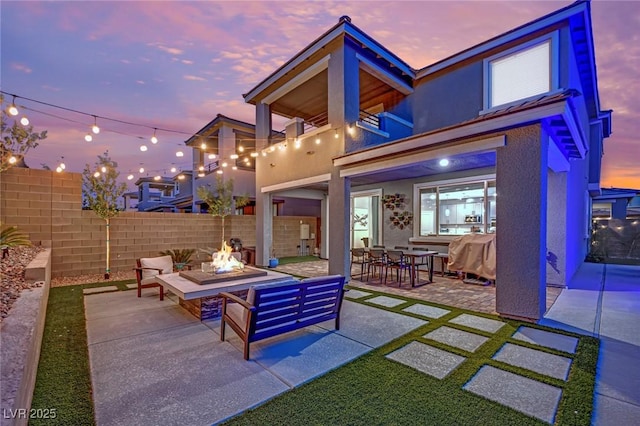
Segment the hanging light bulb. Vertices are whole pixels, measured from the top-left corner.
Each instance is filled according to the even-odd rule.
[[[315,142],[318,146],[321,142],[321,139],[320,138],[316,138]]]
[[[96,171],[93,176],[97,178],[100,176],[100,172]]]
[[[17,158],[15,156],[11,156],[9,159],[9,163],[11,164],[15,164],[17,162]]]
[[[259,153],[258,155],[258,152],[253,152],[249,155],[254,158],[258,157]]]
[[[244,148],[243,146],[239,146],[238,149],[239,152],[244,152]]]
[[[154,127],[154,131],[153,135],[150,140],[151,140],[152,144],[157,144],[158,142],[158,138],[157,140],[156,133],[157,129],[155,128]]]
[[[338,130],[336,128],[335,131],[334,138],[337,139],[339,138]]]
[[[24,126],[30,125],[29,124],[29,119],[25,116],[23,116],[20,121],[20,123]]]
[[[223,170],[220,169],[215,173],[219,174],[223,174]]]
[[[158,175],[154,177],[154,180],[157,181],[161,180],[161,176]]]
[[[205,173],[203,172],[199,172],[198,175],[198,177],[204,177],[205,175]]]
[[[60,162],[59,167],[63,170],[67,169],[66,168],[66,166],[64,162],[64,156],[62,156],[61,159],[61,164]]]
[[[207,148],[207,146],[205,142],[202,142],[200,146],[203,150]]]
[[[97,124],[97,118],[94,114],[94,123],[92,127],[92,131],[94,134],[98,134],[100,133],[100,129]]]
[[[106,166],[102,166],[101,170],[104,174],[105,172],[106,174],[107,170]]]
[[[92,135],[89,133],[87,133],[84,138],[86,142],[91,142],[93,139]]]
[[[208,158],[210,159],[214,159],[216,158],[216,154],[210,153],[209,155],[208,153]]]
[[[15,104],[15,101],[16,97],[14,94],[12,104],[9,106],[7,111],[10,115],[15,116],[19,114],[19,112]]]
[[[183,157],[184,155],[185,154],[181,151],[177,151],[176,153],[176,157]]]
[[[223,162],[222,165],[222,167],[227,167],[228,165],[228,163],[227,162]]]
[[[267,156],[267,152],[265,151],[263,151],[262,154],[263,157],[266,157]]]
[[[127,177],[128,180],[132,180],[134,179],[134,175],[133,174],[129,174]]]
[[[146,145],[141,145],[139,149],[141,150],[139,151],[146,152],[148,148],[147,147]]]
[[[145,170],[144,167],[140,167],[139,169],[139,173],[144,173]]]
[[[170,171],[172,172],[170,173],[175,173],[177,169],[175,168],[177,167],[171,167]]]
[[[62,171],[62,169],[59,165],[56,169],[57,174],[58,173],[61,173]]]
[[[204,171],[204,166],[200,165],[202,166],[199,166],[198,170],[200,171]]]
[[[232,169],[233,170],[237,170],[237,166],[233,166]]]
[[[301,141],[300,140],[296,138],[294,142],[294,147],[295,149],[299,149],[301,145]]]
[[[234,160],[239,158],[239,155],[234,153],[235,154],[232,154],[230,155],[230,159]]]
[[[179,181],[180,180],[184,180],[185,179],[185,175],[181,174],[178,176]]]

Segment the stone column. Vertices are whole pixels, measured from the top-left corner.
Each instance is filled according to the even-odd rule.
[[[547,223],[547,164],[548,146],[547,139],[542,139],[540,125],[526,127],[508,131],[506,146],[497,149],[496,181],[498,196],[496,210],[498,224],[496,238],[497,259],[496,270],[496,311],[506,317],[536,320],[542,317],[546,308],[546,245]]]

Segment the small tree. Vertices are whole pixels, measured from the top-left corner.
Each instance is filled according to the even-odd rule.
[[[225,217],[233,213],[233,208],[241,208],[248,204],[249,200],[248,196],[239,196],[234,198],[233,194],[234,186],[233,179],[226,180],[220,175],[216,175],[216,186],[214,189],[209,185],[197,187],[197,193],[199,198],[206,202],[209,207],[209,211],[212,216],[221,218],[222,228],[222,241],[225,242]]]
[[[43,131],[39,133],[33,131],[33,126],[29,125],[25,126],[14,119],[12,126],[8,124],[11,118],[3,108],[1,113],[0,126],[1,139],[0,144],[0,172],[4,171],[12,167],[24,158],[29,149],[34,148],[38,146],[38,141],[45,139],[47,136],[47,131]],[[0,103],[4,103],[4,97],[0,94]]]
[[[111,160],[111,159],[106,151],[103,156],[98,155],[98,160],[93,171],[87,163],[83,171],[83,185],[82,189],[84,201],[89,209],[94,211],[96,215],[106,221],[106,267],[104,275],[105,279],[109,279],[110,273],[110,219],[118,215],[117,201],[127,189],[126,183],[117,183],[119,173],[117,170],[117,163]]]

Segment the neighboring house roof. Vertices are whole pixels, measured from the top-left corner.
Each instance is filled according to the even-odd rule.
[[[593,201],[602,201],[611,199],[615,199],[626,198],[630,200],[636,198],[637,200],[638,207],[640,207],[640,189],[609,188],[601,188],[601,195],[593,197]],[[634,207],[636,201],[634,199]],[[631,202],[629,205],[631,206]]]
[[[200,144],[199,137],[206,135],[220,128],[223,124],[227,124],[232,126],[244,128],[248,131],[255,131],[255,125],[239,120],[228,117],[221,114],[217,114],[215,118],[197,132],[185,142],[186,145],[191,146],[195,144]]]
[[[135,183],[136,187],[145,182],[148,182],[156,185],[151,185],[151,188],[155,186],[160,187],[174,184],[174,180],[171,178],[163,177],[162,176],[160,180],[157,180],[153,177],[143,177],[138,179]]]

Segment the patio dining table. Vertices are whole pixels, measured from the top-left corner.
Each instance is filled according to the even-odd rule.
[[[428,282],[423,283],[424,284],[433,282],[434,258],[440,252],[428,250],[402,250],[404,256],[410,258],[410,278],[411,288],[421,284],[419,283],[419,277],[417,261],[419,259],[427,259],[429,278]],[[370,249],[365,247],[365,251],[368,253]],[[385,252],[390,249],[384,248]]]

